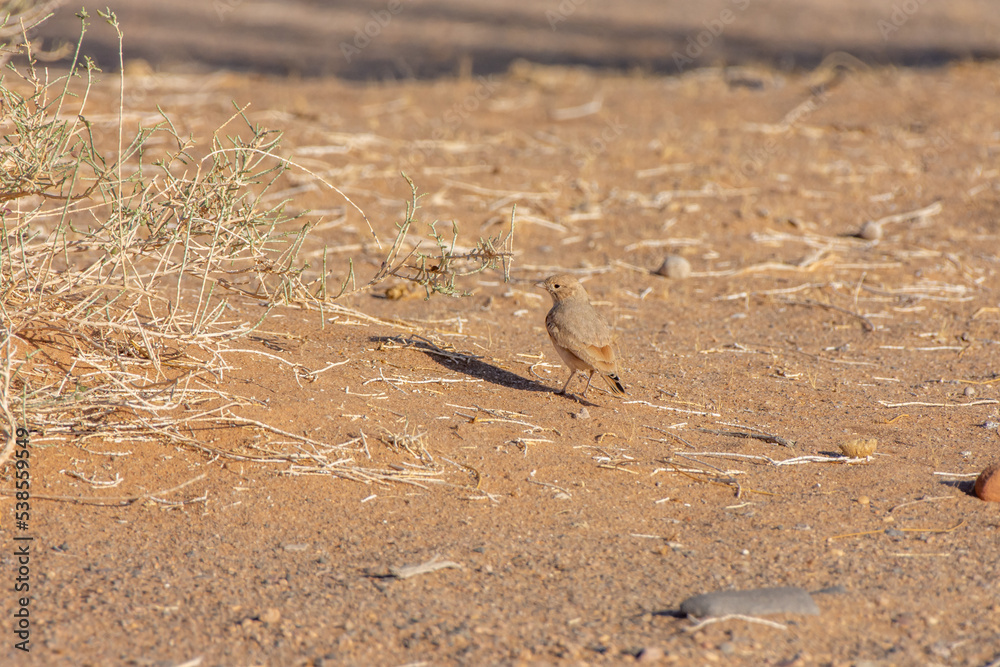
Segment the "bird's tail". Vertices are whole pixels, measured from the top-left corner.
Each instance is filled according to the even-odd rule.
[[[626,395],[627,393],[617,374],[602,374],[602,376],[610,388],[612,393],[616,395]]]

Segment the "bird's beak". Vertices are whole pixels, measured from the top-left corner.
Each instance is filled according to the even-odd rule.
[[[534,287],[545,290],[546,288],[544,284],[544,281],[538,281],[534,283]]]

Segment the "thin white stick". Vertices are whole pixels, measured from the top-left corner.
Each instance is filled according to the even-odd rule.
[[[740,614],[730,614],[724,616],[707,618],[692,626],[688,627],[685,631],[689,633],[693,633],[710,624],[730,620],[743,620],[748,622],[761,624],[784,631],[788,628],[783,624],[756,617],[748,616]]]
[[[961,407],[969,407],[981,405],[990,405],[1000,403],[1000,401],[993,399],[982,399],[966,403],[940,403],[918,402],[890,403],[880,400],[879,403],[888,408],[895,408],[916,406],[923,407],[942,407],[946,408]]]

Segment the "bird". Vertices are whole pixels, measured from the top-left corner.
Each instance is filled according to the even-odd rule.
[[[617,359],[612,345],[613,339],[612,331],[604,319],[592,305],[585,289],[576,279],[568,275],[554,275],[539,283],[552,296],[553,304],[546,317],[546,328],[555,349],[571,373],[559,394],[564,394],[577,372],[589,372],[589,379],[583,393],[584,398],[596,372],[606,381],[612,394],[623,395],[627,393],[620,379]]]

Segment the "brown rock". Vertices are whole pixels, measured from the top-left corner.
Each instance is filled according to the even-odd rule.
[[[1000,461],[985,468],[976,480],[974,491],[976,496],[985,501],[990,502],[1000,502]]]
[[[869,439],[855,438],[846,441],[840,444],[840,448],[844,455],[853,458],[863,458],[871,456],[875,453],[877,446],[877,439],[873,438]]]

